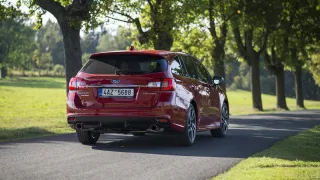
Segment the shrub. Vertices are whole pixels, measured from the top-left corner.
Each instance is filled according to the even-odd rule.
[[[54,66],[53,71],[55,74],[59,74],[60,76],[64,76],[63,75],[65,71],[65,70],[64,66],[63,66],[59,64],[58,64]]]
[[[83,65],[89,60],[90,54],[86,53],[85,52],[82,56],[82,63]]]
[[[233,89],[242,89],[242,78],[239,76],[235,76],[232,84],[230,88]]]

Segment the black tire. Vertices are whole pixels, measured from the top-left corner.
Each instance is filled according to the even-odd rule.
[[[79,142],[85,145],[95,144],[98,140],[100,136],[100,133],[95,132],[91,131],[77,130],[76,131],[77,137]]]
[[[133,134],[133,136],[143,136],[147,133],[141,132],[135,132],[131,134]]]
[[[190,146],[195,142],[196,134],[196,112],[194,107],[191,103],[187,111],[187,117],[186,121],[185,128],[184,132],[178,135],[178,139],[181,146]]]
[[[210,130],[212,136],[215,137],[219,137],[221,138],[226,136],[227,134],[229,123],[229,111],[228,107],[226,103],[223,103],[221,110],[221,115],[220,128],[216,129]]]

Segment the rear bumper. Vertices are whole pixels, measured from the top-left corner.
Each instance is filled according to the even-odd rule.
[[[76,102],[81,103],[72,98],[74,96],[70,96],[67,102],[67,116],[69,125],[73,128],[75,128],[76,124],[81,124],[82,127],[86,129],[96,129],[122,131],[146,131],[151,125],[155,124],[166,131],[183,132],[186,118],[185,109],[177,106],[175,102],[174,93],[171,93],[169,97],[169,102],[168,99],[160,99],[158,103],[153,107],[127,107],[111,108],[95,107],[87,108],[76,106]],[[162,120],[167,120],[167,122],[163,122]]]
[[[81,126],[81,129],[86,130],[96,130],[120,132],[148,131],[146,130],[150,129],[151,124],[152,125],[156,125],[161,129],[163,129],[163,132],[175,132],[177,131],[173,124],[172,124],[168,118],[167,120],[166,118],[167,122],[162,122],[165,118],[143,117],[125,117],[105,116],[77,116],[72,120],[68,120],[68,123],[72,128],[77,129],[76,125]]]

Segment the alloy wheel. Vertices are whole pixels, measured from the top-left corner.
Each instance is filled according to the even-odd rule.
[[[193,107],[189,109],[188,116],[188,121],[187,125],[188,131],[188,135],[190,142],[192,142],[193,143],[195,139],[196,135],[196,116],[194,108]]]
[[[221,114],[222,116],[222,123],[221,121],[222,125],[221,127],[223,132],[225,134],[226,134],[228,130],[229,122],[229,114],[228,107],[225,105],[223,105],[221,113],[223,114]]]

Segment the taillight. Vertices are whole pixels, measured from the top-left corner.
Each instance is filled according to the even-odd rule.
[[[79,89],[80,88],[85,86],[86,85],[85,81],[79,78],[74,77],[70,79],[69,86],[69,91],[74,91]]]
[[[74,77],[70,79],[69,86],[69,91],[75,91],[77,88],[77,84],[76,86],[77,82],[77,78]]]
[[[175,90],[175,81],[174,83],[173,79],[167,78],[160,80],[154,80],[148,83],[147,87],[149,88],[147,89],[158,90],[167,91],[171,91]]]

